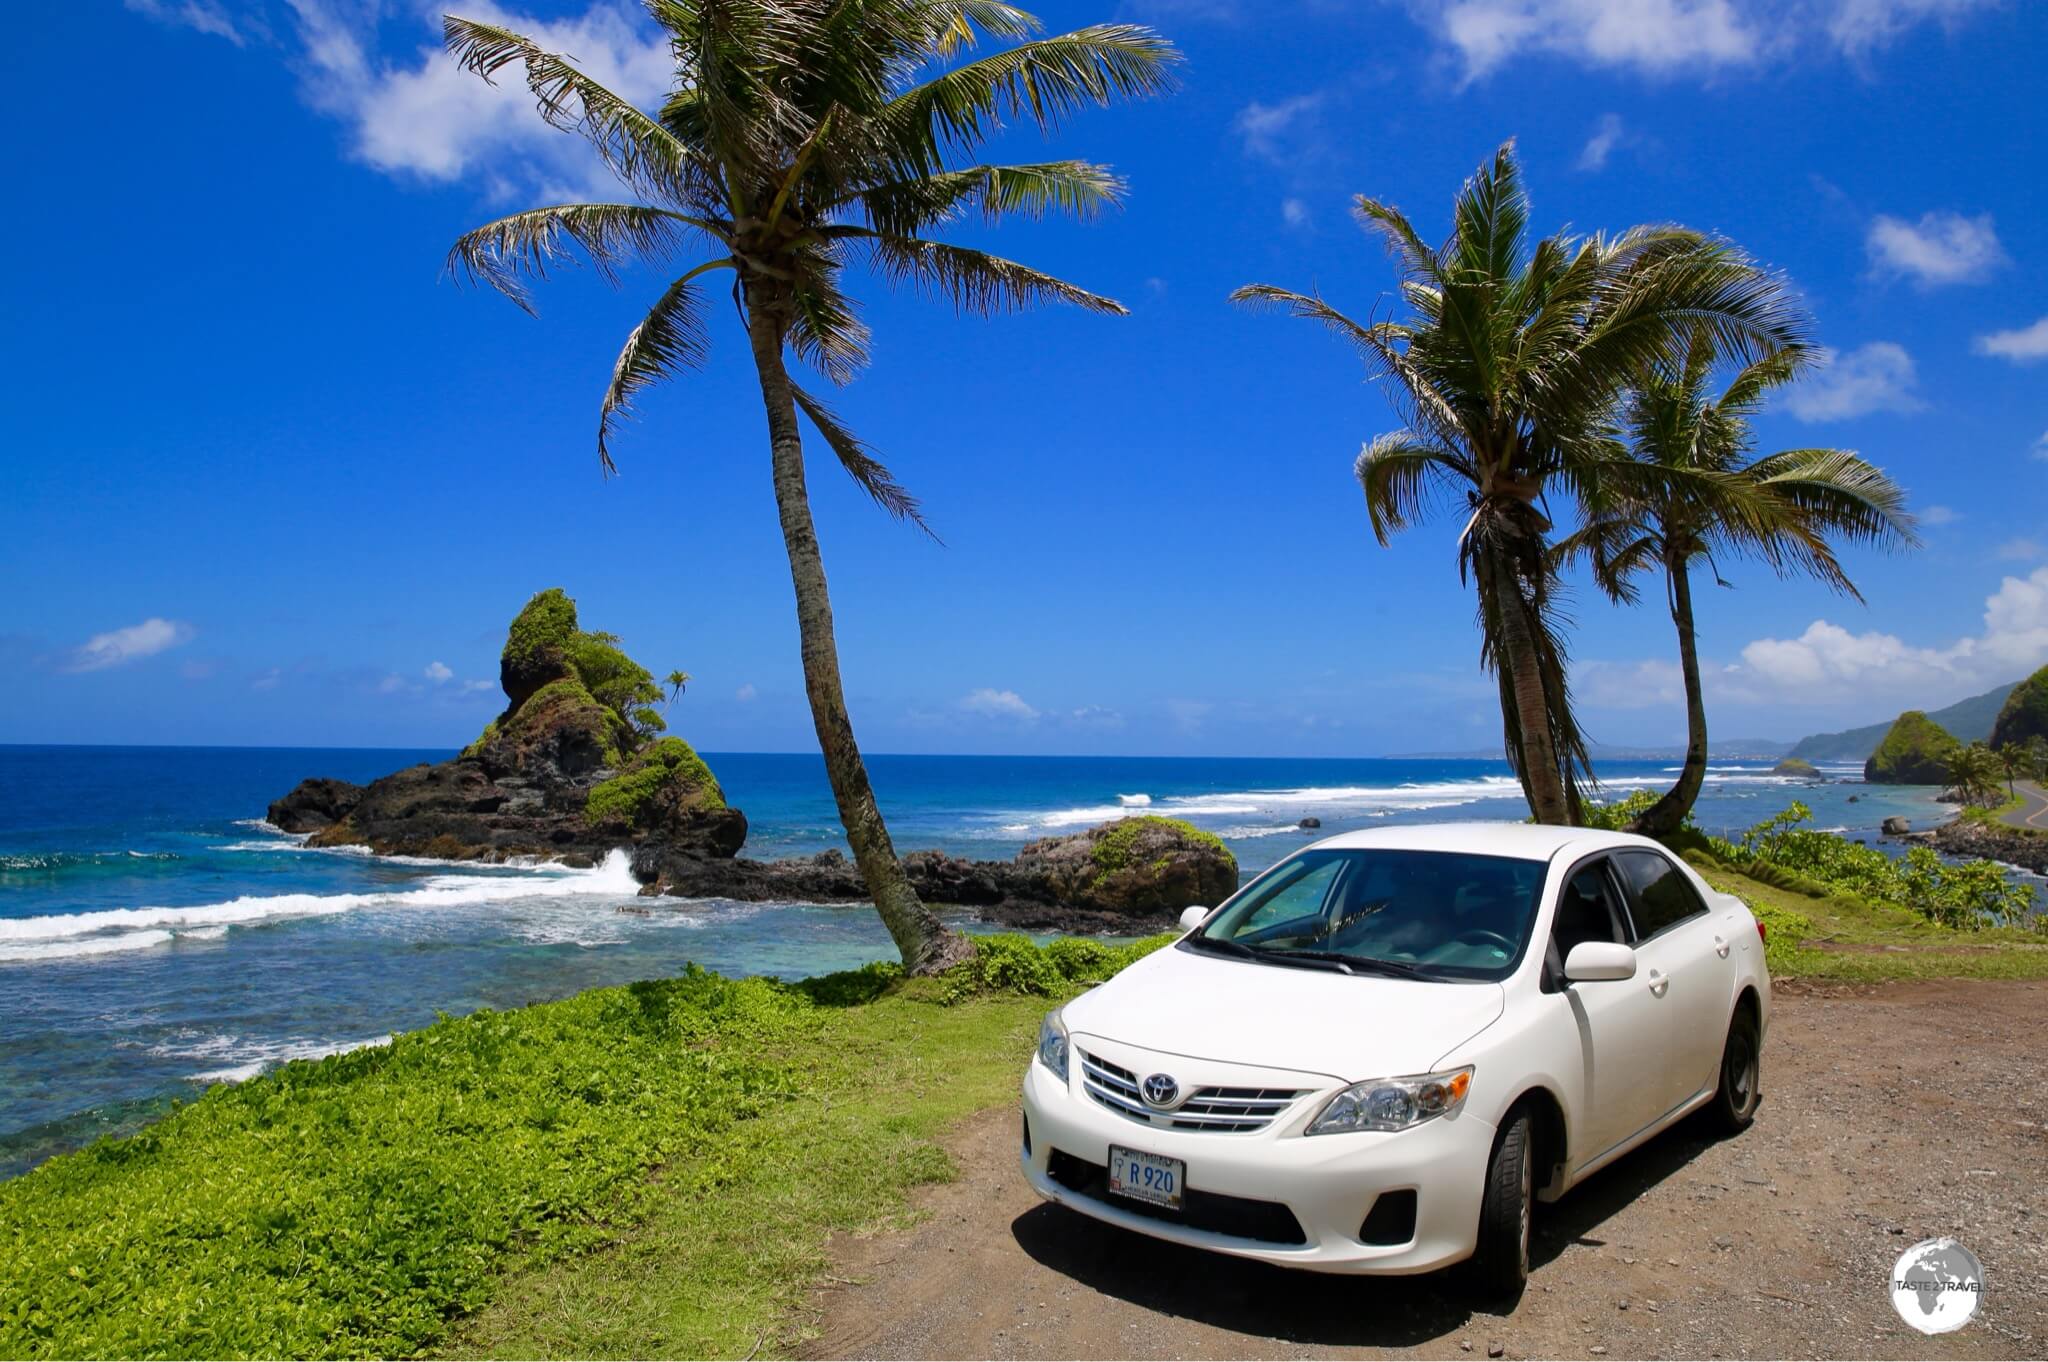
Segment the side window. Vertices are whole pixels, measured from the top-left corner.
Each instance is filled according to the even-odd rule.
[[[1265,899],[1234,928],[1232,937],[1241,937],[1292,920],[1321,913],[1332,885],[1345,864],[1343,857],[1333,856],[1316,864],[1309,865],[1302,874],[1285,884],[1270,891]]]
[[[1620,942],[1625,941],[1613,884],[1603,861],[1596,860],[1580,867],[1562,889],[1553,923],[1552,938],[1557,962],[1560,966],[1574,947],[1587,941]]]
[[[1638,938],[1647,938],[1693,916],[1706,913],[1706,906],[1684,874],[1659,853],[1645,851],[1630,851],[1617,854],[1615,858],[1632,892],[1634,917]]]

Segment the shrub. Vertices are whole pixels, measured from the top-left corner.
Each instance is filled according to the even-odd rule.
[[[658,740],[635,757],[623,772],[593,787],[586,800],[585,817],[593,826],[615,816],[638,826],[658,794],[673,787],[679,808],[714,810],[726,807],[722,792],[707,764],[680,738],[668,737]]]
[[[1796,801],[1785,810],[1747,830],[1738,846],[1742,857],[1829,886],[1909,908],[1937,925],[1970,930],[2027,920],[2033,903],[2033,889],[2010,880],[2002,868],[1990,861],[1945,862],[1930,847],[1914,846],[1900,859],[1836,835],[1801,827],[1813,817],[1808,806]]]
[[[1053,997],[1078,985],[1100,982],[1152,952],[1179,940],[1179,933],[1167,933],[1117,945],[1094,940],[1063,938],[1041,947],[1022,934],[1006,933],[975,937],[975,954],[943,975],[941,1001],[954,1004],[980,994],[999,992]]]

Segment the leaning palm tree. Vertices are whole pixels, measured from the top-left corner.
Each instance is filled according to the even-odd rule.
[[[1168,90],[1175,50],[1148,28],[1105,24],[1045,38],[1032,15],[993,0],[645,0],[675,57],[674,90],[657,112],[645,112],[522,35],[490,23],[448,17],[446,45],[463,67],[487,79],[518,64],[547,122],[586,137],[633,201],[563,204],[514,214],[467,233],[452,248],[450,267],[497,288],[531,311],[525,285],[580,251],[609,282],[635,260],[667,269],[686,247],[702,247],[703,257],[672,275],[644,319],[626,338],[599,406],[597,452],[609,472],[617,425],[646,386],[703,363],[708,347],[704,289],[710,275],[729,271],[766,411],[772,479],[794,588],[807,693],[839,814],[862,878],[910,970],[939,969],[966,949],[920,902],[897,859],[860,755],[844,700],[825,573],[807,495],[799,411],[856,482],[889,513],[924,528],[917,502],[820,398],[791,380],[789,357],[842,384],[866,363],[868,332],[843,278],[853,264],[952,301],[963,313],[997,314],[1052,301],[1121,314],[1115,302],[1008,259],[932,237],[963,217],[1061,212],[1084,218],[1117,201],[1122,185],[1104,166],[1071,160],[1015,165],[959,164],[1006,120],[1028,118],[1046,131],[1080,108]],[[948,66],[985,35],[1013,45]]]
[[[1691,574],[1702,563],[1721,585],[1719,562],[1732,558],[1758,559],[1782,577],[1801,572],[1860,602],[1862,598],[1835,555],[1835,540],[1897,549],[1918,543],[1903,491],[1879,469],[1846,451],[1813,447],[1754,457],[1751,421],[1770,392],[1795,377],[1805,358],[1796,347],[1776,352],[1741,367],[1717,397],[1709,391],[1717,354],[1712,336],[1702,330],[1678,365],[1658,362],[1645,367],[1625,403],[1630,459],[1595,480],[1584,526],[1558,546],[1560,558],[1589,557],[1596,584],[1617,602],[1635,603],[1639,576],[1661,572],[1678,643],[1688,725],[1686,756],[1677,783],[1631,821],[1630,831],[1665,837],[1679,830],[1698,798],[1707,768],[1708,734],[1698,657]]]
[[[1613,237],[1554,236],[1530,243],[1528,204],[1510,141],[1465,184],[1454,205],[1452,231],[1442,247],[1430,247],[1401,211],[1363,195],[1354,202],[1360,222],[1383,237],[1397,265],[1406,319],[1357,322],[1315,296],[1261,284],[1236,290],[1237,301],[1284,306],[1297,316],[1330,326],[1355,345],[1387,391],[1406,427],[1368,442],[1355,463],[1373,530],[1380,543],[1446,503],[1467,516],[1456,550],[1460,574],[1476,586],[1482,662],[1498,678],[1506,750],[1538,822],[1577,822],[1579,783],[1590,778],[1585,742],[1571,713],[1555,570],[1547,551],[1551,522],[1544,508],[1547,491],[1582,494],[1596,465],[1610,461],[1609,429],[1618,395],[1641,365],[1682,352],[1691,331],[1704,325],[1729,351],[1755,358],[1798,341],[1798,317],[1780,284],[1727,244],[1675,226],[1636,227]]]

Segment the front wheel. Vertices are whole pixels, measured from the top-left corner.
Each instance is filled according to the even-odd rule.
[[[1760,1102],[1761,1040],[1755,1016],[1746,1006],[1738,1010],[1732,1020],[1721,1063],[1718,1091],[1707,1109],[1711,1125],[1724,1136],[1737,1134],[1750,1127]]]
[[[1532,1122],[1526,1113],[1514,1115],[1498,1134],[1480,1211],[1477,1244],[1469,1268],[1477,1286],[1490,1295],[1511,1299],[1519,1296],[1528,1281],[1533,1200]]]

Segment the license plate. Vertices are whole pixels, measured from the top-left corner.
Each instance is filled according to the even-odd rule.
[[[1180,1209],[1185,1183],[1185,1165],[1183,1160],[1150,1154],[1112,1145],[1109,1150],[1108,1189],[1115,1194],[1174,1209]]]

